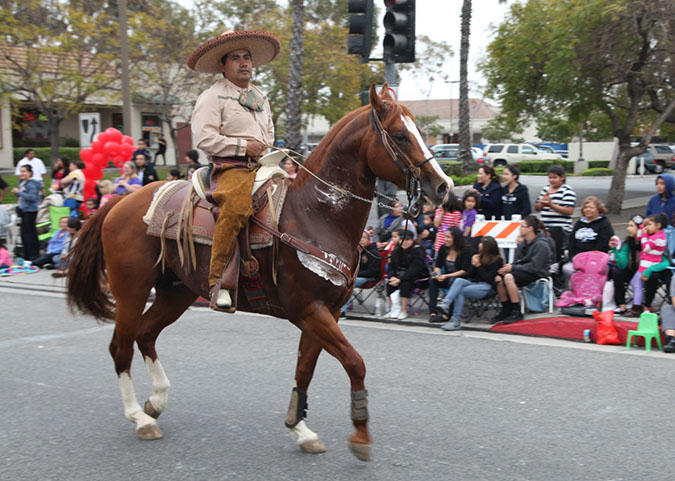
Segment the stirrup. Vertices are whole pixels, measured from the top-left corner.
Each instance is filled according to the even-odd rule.
[[[195,191],[200,198],[206,201],[208,201],[205,194],[211,190],[210,184],[209,173],[209,167],[205,166],[200,168],[193,172],[192,179],[192,183]]]

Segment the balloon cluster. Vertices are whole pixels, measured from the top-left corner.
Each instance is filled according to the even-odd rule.
[[[95,197],[95,183],[103,177],[103,170],[111,162],[117,167],[122,167],[125,162],[130,160],[134,149],[134,142],[132,138],[123,134],[118,130],[114,128],[109,128],[98,134],[97,139],[93,141],[90,148],[84,148],[80,150],[79,155],[86,167],[83,172],[86,180],[83,193],[85,199]]]

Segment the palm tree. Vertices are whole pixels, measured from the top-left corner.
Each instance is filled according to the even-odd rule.
[[[469,50],[470,26],[471,22],[472,4],[471,0],[464,0],[462,8],[461,21],[460,65],[460,84],[459,107],[459,159],[463,165],[463,171],[464,175],[469,175],[475,170],[475,164],[471,149],[471,134],[469,128],[470,119],[469,115],[468,88],[468,77],[467,70]]]
[[[303,23],[304,21],[304,0],[292,0],[292,35],[290,45],[290,56],[288,86],[288,90],[286,104],[286,133],[285,138],[287,147],[298,152],[302,143],[301,124],[302,80],[303,39],[304,31]]]

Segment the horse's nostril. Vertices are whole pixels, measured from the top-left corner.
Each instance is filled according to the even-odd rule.
[[[444,183],[441,183],[437,189],[437,194],[439,199],[444,199],[448,191],[448,187],[447,183],[443,182]]]

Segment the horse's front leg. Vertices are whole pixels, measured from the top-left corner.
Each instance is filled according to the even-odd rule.
[[[307,391],[312,378],[318,357],[322,349],[319,343],[303,332],[301,336],[298,351],[298,358],[296,366],[295,386],[292,392],[287,416],[285,420],[285,424],[296,439],[297,445],[305,452],[312,454],[325,453],[325,446],[317,434],[310,430],[305,421],[307,406]]]
[[[339,328],[334,317],[325,305],[321,305],[306,312],[298,324],[307,336],[317,341],[320,347],[336,358],[343,366],[350,379],[351,389],[351,416],[353,424],[356,430],[349,438],[351,451],[362,461],[370,461],[371,453],[370,435],[367,426],[368,419],[367,398],[364,381],[366,371],[364,362],[359,354],[347,340]],[[313,370],[316,360],[311,365]]]

